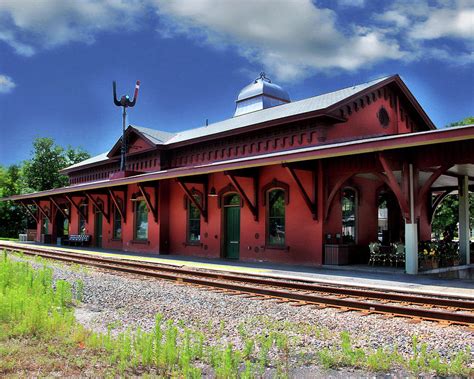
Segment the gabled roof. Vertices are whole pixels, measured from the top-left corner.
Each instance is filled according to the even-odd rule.
[[[432,122],[398,75],[391,75],[328,93],[297,101],[276,106],[230,118],[210,125],[186,130],[176,133],[171,133],[158,130],[130,125],[127,129],[134,131],[152,144],[166,146],[183,144],[195,140],[201,140],[215,137],[250,127],[272,122],[279,123],[286,122],[292,118],[308,115],[316,115],[329,117],[338,120],[334,114],[338,107],[360,96],[363,92],[375,90],[391,83],[396,83],[411,104],[416,110],[429,129],[436,129]],[[84,161],[61,171],[67,172],[73,169],[90,164]],[[112,152],[120,145],[120,138],[109,153],[109,158]],[[90,159],[97,159],[96,163],[106,159],[101,155]]]

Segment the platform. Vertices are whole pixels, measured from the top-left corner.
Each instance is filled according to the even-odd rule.
[[[474,299],[474,280],[462,279],[443,279],[435,277],[422,275],[408,275],[404,273],[402,268],[386,267],[375,267],[363,265],[345,266],[331,266],[313,267],[262,262],[243,262],[230,260],[201,258],[176,255],[164,255],[144,254],[94,248],[47,245],[36,243],[1,241],[2,244],[18,247],[29,245],[33,245],[37,248],[44,248],[48,250],[61,250],[114,258],[157,263],[182,267],[258,275],[275,278],[295,280],[336,285],[346,285],[365,288],[449,296]]]

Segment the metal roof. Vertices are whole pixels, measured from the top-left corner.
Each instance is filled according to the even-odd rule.
[[[158,145],[160,144],[164,144],[176,135],[177,134],[169,132],[142,127],[134,125],[130,125],[132,128],[136,130],[142,134],[152,142]]]
[[[389,78],[389,76],[336,91],[294,102],[284,104],[235,117],[206,126],[179,132],[165,144],[168,145],[210,135],[241,128],[256,124],[300,114],[324,109],[358,93],[372,86]]]
[[[468,140],[474,140],[474,125],[460,127],[439,129],[420,132],[376,137],[338,143],[300,148],[287,151],[274,152],[253,156],[213,162],[206,164],[147,173],[120,179],[91,182],[23,195],[16,195],[6,198],[0,199],[1,201],[10,200],[17,200],[41,197],[108,187],[120,186],[134,183],[161,180],[187,176],[198,175],[229,170],[272,165],[294,162],[360,154],[371,152],[382,151],[441,143]]]
[[[135,129],[144,135],[158,145],[170,145],[184,142],[198,138],[213,135],[246,127],[270,121],[325,109],[346,99],[368,88],[397,75],[384,77],[360,84],[317,96],[272,107],[230,118],[223,121],[192,129],[181,131],[183,132],[172,133],[131,125]],[[94,163],[97,163],[108,160],[104,153],[61,170],[64,172]]]
[[[109,159],[107,156],[108,152],[105,152],[98,155],[89,158],[85,160],[67,167],[67,168],[59,171],[61,171],[73,169],[104,161],[108,161]]]

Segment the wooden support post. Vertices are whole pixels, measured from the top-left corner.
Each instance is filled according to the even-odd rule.
[[[157,202],[158,204],[157,197],[158,197],[157,190],[157,186],[154,186],[155,190],[154,193],[154,205],[150,200],[150,198],[148,194],[145,190],[141,183],[137,183],[137,185],[141,194],[144,198],[146,203],[149,210],[152,214],[155,222],[158,222],[158,211]]]
[[[91,194],[84,192],[83,192],[85,196],[89,199],[94,206],[105,218],[108,224],[109,223],[110,225],[110,214],[103,209],[100,208],[100,204],[93,198]],[[105,208],[105,207],[106,206],[102,207]]]
[[[20,203],[31,217],[35,220],[37,224],[39,223],[39,219],[31,210],[28,206],[21,201],[20,202]]]
[[[51,222],[51,218],[47,214],[41,207],[37,201],[33,199],[32,201],[36,206],[37,208],[43,216],[47,218],[49,222]]]
[[[60,206],[54,199],[54,198],[50,196],[51,197],[49,197],[52,204],[54,204],[54,205],[60,213],[62,213],[65,218],[70,222],[70,215],[65,212],[64,211]]]

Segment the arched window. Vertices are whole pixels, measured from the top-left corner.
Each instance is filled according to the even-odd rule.
[[[342,237],[343,243],[357,243],[357,193],[353,188],[347,187],[343,189],[342,196],[341,204],[342,212]]]
[[[145,200],[139,200],[135,202],[135,225],[134,236],[135,240],[148,240],[148,209]]]
[[[114,209],[113,216],[113,239],[119,240],[122,239],[122,220],[121,215],[118,208],[114,204],[113,211]],[[117,203],[121,208],[122,206],[122,201],[119,199],[117,199]]]
[[[268,246],[282,247],[285,246],[285,209],[286,203],[285,190],[277,188],[266,191],[267,218],[266,227],[267,232],[266,235],[266,242]]]
[[[200,225],[201,221],[200,218],[201,214],[199,208],[186,196],[187,204],[187,242],[193,244],[200,243]],[[200,193],[196,191],[197,192],[193,192],[193,196],[197,203],[202,205],[202,197]]]

